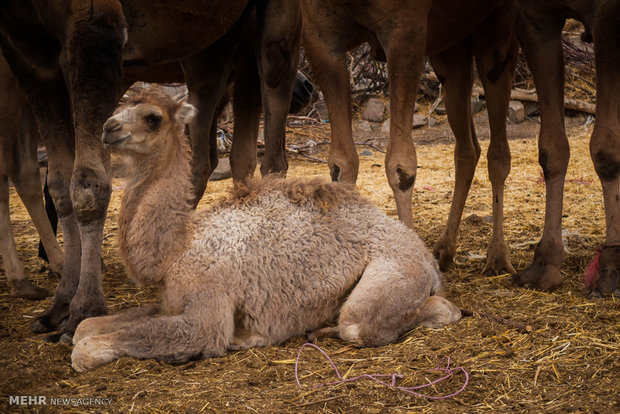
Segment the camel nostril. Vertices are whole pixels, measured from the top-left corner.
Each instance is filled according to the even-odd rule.
[[[106,133],[112,132],[118,130],[122,127],[120,122],[115,119],[111,118],[107,120],[103,126],[103,130],[105,134]]]

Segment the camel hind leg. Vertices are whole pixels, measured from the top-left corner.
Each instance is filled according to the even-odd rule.
[[[446,299],[440,296],[429,296],[426,300],[421,308],[413,320],[410,329],[419,326],[423,326],[436,329],[455,322],[459,320],[461,316],[461,312],[458,307]]]
[[[358,346],[365,347],[382,346],[395,341],[405,332],[420,325],[436,328],[455,322],[460,319],[461,315],[459,308],[442,297],[429,295],[439,287],[439,274],[430,264],[416,263],[404,264],[392,259],[380,259],[370,262],[359,281],[342,307],[337,326],[317,330],[310,333],[309,340],[315,340],[322,337],[339,337]]]

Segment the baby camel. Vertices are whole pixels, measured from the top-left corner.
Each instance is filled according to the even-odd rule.
[[[229,201],[204,212],[196,212],[189,207],[191,194],[189,146],[183,134],[184,126],[195,114],[194,106],[178,102],[151,88],[118,109],[104,125],[103,140],[105,145],[126,155],[131,169],[123,198],[119,221],[121,252],[131,278],[140,284],[158,284],[162,303],[145,306],[116,315],[85,319],[78,327],[73,338],[72,366],[80,372],[112,361],[120,357],[153,358],[170,363],[181,363],[197,358],[223,355],[226,351],[276,344],[313,330],[310,337],[337,336],[358,346],[382,346],[398,339],[400,335],[416,326],[440,327],[457,321],[461,315],[458,307],[438,295],[441,281],[435,260],[416,234],[401,223],[386,216],[346,185],[312,180],[284,180],[273,178],[239,187]],[[319,329],[337,319],[337,327]]]

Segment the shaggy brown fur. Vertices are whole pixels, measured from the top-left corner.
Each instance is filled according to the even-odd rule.
[[[194,358],[221,355],[228,350],[275,344],[338,320],[337,327],[318,329],[310,337],[336,336],[360,346],[380,346],[396,340],[406,331],[418,325],[438,327],[457,321],[461,314],[456,306],[436,294],[440,288],[440,273],[430,252],[416,234],[401,223],[386,216],[347,186],[317,181],[270,179],[238,189],[231,200],[205,212],[192,211],[187,202],[190,187],[187,143],[182,131],[195,112],[191,105],[180,103],[159,107],[153,104],[161,97],[155,92],[141,104],[122,107],[104,126],[103,140],[106,145],[126,154],[134,166],[126,188],[120,215],[121,248],[131,278],[141,283],[159,283],[162,302],[113,316],[91,318],[82,322],[75,332],[71,366],[81,371],[127,356],[156,359],[173,363],[184,362]]]

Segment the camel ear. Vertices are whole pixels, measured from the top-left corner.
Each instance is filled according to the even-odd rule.
[[[184,102],[179,108],[176,113],[175,116],[176,121],[186,124],[190,122],[194,118],[197,113],[196,108],[192,105],[188,103]]]

